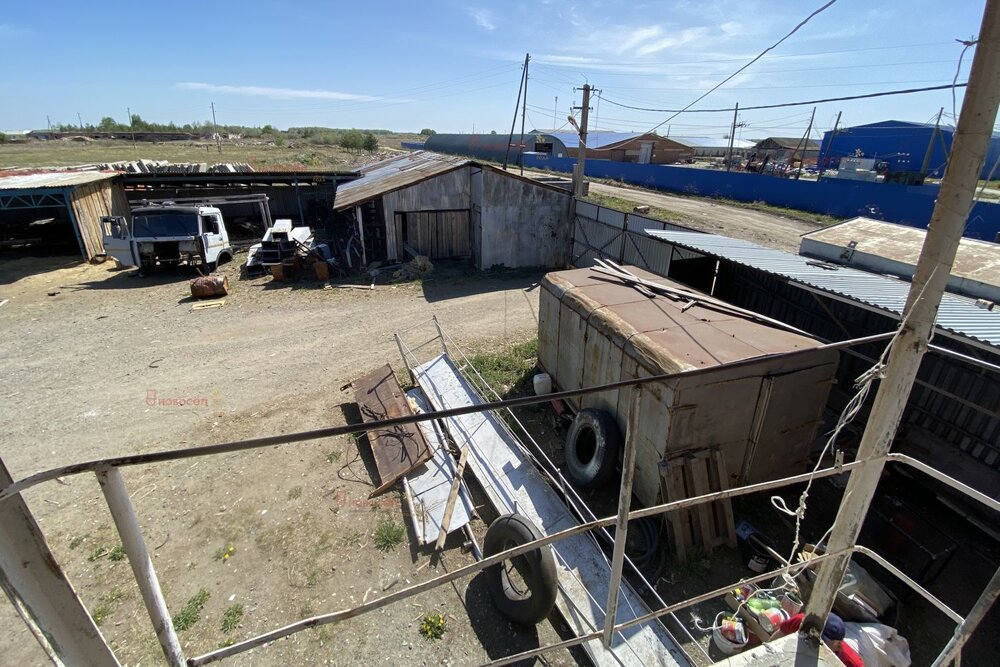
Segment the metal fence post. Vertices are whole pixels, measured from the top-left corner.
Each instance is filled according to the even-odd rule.
[[[612,561],[612,567],[602,640],[605,647],[611,648],[616,620],[627,531],[635,466],[636,449],[635,442],[639,427],[639,415],[642,390],[637,386],[633,391],[632,405],[628,418],[623,461],[623,470],[619,496],[618,511],[615,527],[615,538]],[[656,582],[650,582],[654,587]]]
[[[96,475],[114,521],[157,636],[168,663],[172,667],[184,667],[185,663],[179,641],[176,634],[133,507],[120,471],[116,468],[108,467],[96,471]]]
[[[444,333],[435,313],[432,317],[433,324],[436,328],[442,347],[446,356],[450,357],[451,356],[448,348]],[[505,303],[506,306],[506,300]]]
[[[85,665],[117,667],[119,663],[51,552],[33,516],[19,493],[0,502],[0,585],[49,659],[56,665]],[[0,485],[7,486],[13,481],[0,458]]]
[[[953,662],[958,665],[962,647],[972,635],[978,625],[1000,595],[1000,569],[998,569],[993,576],[981,595],[963,621],[956,628],[953,636],[931,667],[944,667]]]

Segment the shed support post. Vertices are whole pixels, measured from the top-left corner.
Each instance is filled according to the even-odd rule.
[[[893,441],[929,339],[971,207],[1000,102],[1000,0],[987,0],[976,51],[950,157],[912,283],[899,331],[891,350],[857,455],[861,466],[852,471],[831,534],[827,550],[834,554],[854,546],[883,470],[885,458]],[[845,553],[821,563],[806,610],[803,631],[816,638],[820,636],[848,566],[849,554]]]
[[[119,666],[117,660],[62,570],[56,562],[32,514],[19,493],[0,502],[0,585],[51,662],[56,665],[70,665]],[[6,487],[14,482],[0,458],[0,487]]]
[[[183,667],[186,663],[176,634],[133,507],[121,473],[117,468],[110,467],[97,470],[96,475],[122,542],[148,613],[169,667]]]
[[[604,623],[602,642],[607,649],[611,647],[616,621],[627,533],[635,465],[637,435],[640,427],[639,415],[642,391],[642,387],[634,387],[632,405],[628,417],[623,460],[623,469],[619,495],[618,512],[615,527],[615,537],[612,560],[611,578],[609,582],[608,599]]]

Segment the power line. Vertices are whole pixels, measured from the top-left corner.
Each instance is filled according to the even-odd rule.
[[[928,87],[896,90],[858,95],[819,99],[806,101],[744,107],[744,111],[812,105],[829,102],[844,101],[907,94],[966,87],[967,83],[950,84]],[[700,109],[690,110],[690,105],[680,110],[645,108],[622,104],[606,98],[602,98],[606,101],[617,106],[633,110],[663,113],[673,113],[674,115],[656,126],[649,131],[653,131],[681,113],[716,113],[733,111],[734,107],[711,109]]]
[[[835,4],[838,0],[830,0],[811,13],[775,43],[761,51],[758,55],[690,103],[649,130],[650,133],[670,121],[678,115],[686,111],[758,61],[793,35],[804,26],[813,18]],[[597,96],[602,97],[600,91]]]

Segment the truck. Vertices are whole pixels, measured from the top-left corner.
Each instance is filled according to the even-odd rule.
[[[195,266],[209,273],[233,258],[233,250],[221,211],[213,206],[193,204],[178,204],[169,201],[159,204],[142,206],[131,211],[131,222],[120,216],[109,216],[102,218],[103,238],[106,254],[124,267],[139,267],[140,274],[145,274],[160,266]]]

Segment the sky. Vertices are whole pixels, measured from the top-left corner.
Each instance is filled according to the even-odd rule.
[[[630,110],[620,105],[674,109],[684,107],[784,35],[826,0],[704,0],[624,3],[607,1],[465,2],[284,2],[279,0],[80,3],[59,1],[7,4],[0,8],[0,130],[40,129],[51,123],[97,123],[104,115],[127,121],[127,107],[147,120],[179,123],[210,120],[212,102],[222,124],[380,128],[399,131],[509,132],[525,53],[531,53],[525,122],[529,129],[567,128],[572,106],[580,104],[579,87],[588,82],[601,92],[592,100],[591,127],[599,130],[646,131],[664,122],[669,114]],[[975,48],[969,49],[959,69],[962,43],[978,33],[984,0],[933,1],[839,0],[754,65],[693,107],[707,109],[780,103],[946,84],[966,80]],[[842,111],[841,127],[889,119],[930,122],[944,106],[944,123],[952,124],[963,99],[959,88],[953,104],[951,90],[818,105],[811,134],[815,139],[833,126],[838,111]],[[807,128],[812,106],[740,112],[738,137],[801,136]],[[720,137],[728,135],[733,113],[686,113],[658,127],[661,134]]]

